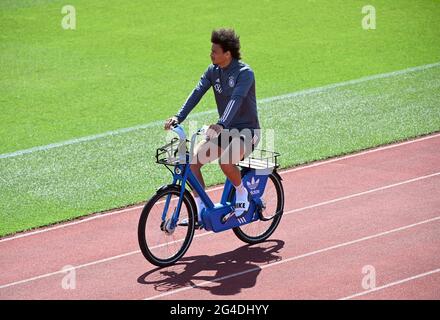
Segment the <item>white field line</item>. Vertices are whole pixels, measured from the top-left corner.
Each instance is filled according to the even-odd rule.
[[[221,277],[215,279],[202,282],[198,284],[191,285],[186,287],[150,297],[144,300],[151,300],[156,299],[167,296],[186,291],[199,287],[205,286],[209,284],[214,283],[249,273],[287,263],[332,250],[351,245],[376,238],[384,236],[418,226],[424,224],[440,220],[440,216],[429,219],[412,224],[404,226],[383,232],[361,238],[347,242],[303,254],[265,265],[260,266],[253,268],[240,272]]]
[[[295,213],[317,207],[326,205],[340,201],[343,201],[352,198],[361,196],[365,194],[369,194],[376,191],[380,191],[386,189],[410,183],[435,176],[440,175],[440,172],[426,176],[419,177],[404,181],[394,184],[373,189],[367,191],[346,196],[328,201],[323,202],[315,204],[314,205],[290,210],[283,214],[286,215],[291,213]],[[140,253],[140,250],[136,250],[131,252],[103,259],[80,265],[74,267],[75,269],[79,269],[98,264],[114,260],[139,253]],[[65,273],[65,271],[60,270],[53,272],[34,277],[0,286],[0,290],[1,289],[25,283],[49,277],[58,274]],[[195,238],[203,237],[208,235],[215,234],[211,231],[209,232],[205,232],[201,234],[196,235]],[[168,243],[168,245],[174,243],[181,241],[182,240],[178,240]],[[157,246],[153,248],[160,247],[161,246]]]
[[[378,287],[355,294],[342,298],[338,299],[341,300],[347,300],[372,293],[372,292],[376,292],[390,287],[398,285],[417,279],[430,275],[440,272],[440,268],[423,273],[410,277],[383,285]]]
[[[369,81],[374,80],[392,77],[409,73],[414,72],[421,71],[432,68],[439,67],[440,65],[440,61],[435,63],[418,66],[396,71],[368,76],[355,79],[332,84],[327,85],[315,88],[312,88],[299,91],[282,95],[262,99],[257,102],[262,103],[262,104],[280,100],[288,99],[294,97],[311,94],[320,93],[327,90],[361,83]]]
[[[131,127],[118,129],[104,132],[99,134],[92,135],[78,138],[71,139],[50,144],[41,146],[38,146],[27,149],[15,151],[10,153],[0,154],[0,159],[10,158],[32,153],[40,151],[44,151],[55,148],[64,146],[97,140],[103,138],[110,136],[115,136],[126,133],[130,132],[144,129],[152,127],[158,126],[164,123],[164,119],[151,122]],[[204,112],[195,113],[193,116],[198,117],[208,114],[213,113],[215,110],[202,111]]]
[[[394,144],[381,147],[357,153],[345,156],[322,161],[317,162],[307,165],[299,167],[286,170],[280,171],[280,176],[290,172],[298,171],[323,165],[351,158],[365,155],[394,148],[435,138],[439,138],[440,134],[436,134],[434,135],[428,136],[417,139]],[[141,205],[135,206],[113,212],[105,213],[98,214],[91,217],[82,219],[72,222],[63,223],[52,227],[47,227],[40,230],[24,233],[0,239],[0,243],[34,235],[75,225],[93,220],[107,217],[122,213],[132,212],[141,208],[145,205],[143,204]],[[206,190],[208,193],[214,191],[219,190],[223,188],[223,186],[221,186]]]
[[[379,79],[387,78],[400,75],[424,70],[440,66],[440,62],[435,62],[437,63],[428,64],[391,72],[379,74],[341,82],[314,88],[302,90],[295,92],[277,96],[260,99],[258,101],[259,104],[263,104],[305,95],[320,93],[332,89]],[[40,151],[43,151],[59,147],[85,142],[92,141],[109,136],[113,136],[123,134],[129,132],[148,128],[163,124],[163,120],[156,121],[131,127],[108,131],[98,134],[68,140],[41,146],[34,147],[9,153],[0,154],[0,159],[15,157]],[[193,116],[197,117],[216,112],[216,108],[211,110],[193,114]]]

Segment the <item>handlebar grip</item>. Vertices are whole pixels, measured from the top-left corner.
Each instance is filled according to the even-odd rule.
[[[178,122],[173,121],[170,125],[170,128],[173,129],[177,127],[178,126]]]

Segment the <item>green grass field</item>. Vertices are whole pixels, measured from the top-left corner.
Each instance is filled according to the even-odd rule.
[[[241,36],[243,60],[252,66],[256,74],[260,119],[263,127],[275,129],[277,150],[281,151],[283,168],[440,130],[440,66],[342,86],[307,92],[273,101],[263,99],[302,90],[440,61],[440,1],[369,1],[377,10],[377,30],[364,30],[361,26],[363,1],[230,1],[212,4],[201,1],[180,1],[153,4],[146,1],[70,1],[77,13],[77,30],[63,30],[61,26],[63,1],[6,1],[0,3],[0,155],[25,149],[148,123],[152,124],[129,132],[12,157],[0,158],[0,236],[146,200],[158,186],[168,181],[167,171],[154,164],[153,155],[156,148],[165,142],[165,134],[157,122],[176,112],[209,63],[210,31],[219,26],[233,26]],[[215,110],[199,115],[195,113],[216,109],[211,91],[189,117],[200,125],[217,119]],[[204,171],[210,185],[224,180],[218,168],[211,166]]]

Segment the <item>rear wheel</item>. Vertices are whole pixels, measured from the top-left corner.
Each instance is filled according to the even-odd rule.
[[[178,201],[180,196],[180,186],[174,185],[169,185],[159,190],[148,202],[145,206],[140,217],[138,227],[138,240],[140,248],[145,258],[151,263],[157,266],[162,267],[172,265],[184,255],[188,249],[194,236],[195,212],[195,208],[194,201],[188,191],[185,191],[179,215],[179,220],[188,219],[188,226],[181,226],[177,225],[173,228],[170,227],[172,215],[177,208]],[[169,205],[166,211],[165,221],[162,217],[164,211],[167,198],[169,198]]]
[[[253,244],[264,241],[273,234],[279,223],[283,214],[284,202],[284,193],[282,183],[277,173],[271,173],[268,178],[266,187],[261,198],[264,204],[264,208],[262,208],[262,219],[253,222],[239,227],[233,228],[233,231],[238,238],[246,243]],[[233,200],[235,196],[235,188],[233,188],[229,196],[229,201]]]

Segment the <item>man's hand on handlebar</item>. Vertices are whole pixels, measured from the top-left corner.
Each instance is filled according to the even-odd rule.
[[[223,129],[222,125],[216,124],[212,124],[205,130],[205,135],[208,140],[211,139],[215,138],[220,134]],[[169,130],[174,126],[180,123],[176,116],[174,116],[167,119],[164,124],[164,128],[165,130]]]
[[[164,125],[164,129],[166,130],[170,130],[172,128],[170,127],[179,123],[179,122],[177,117],[174,116],[170,118],[165,121]]]

